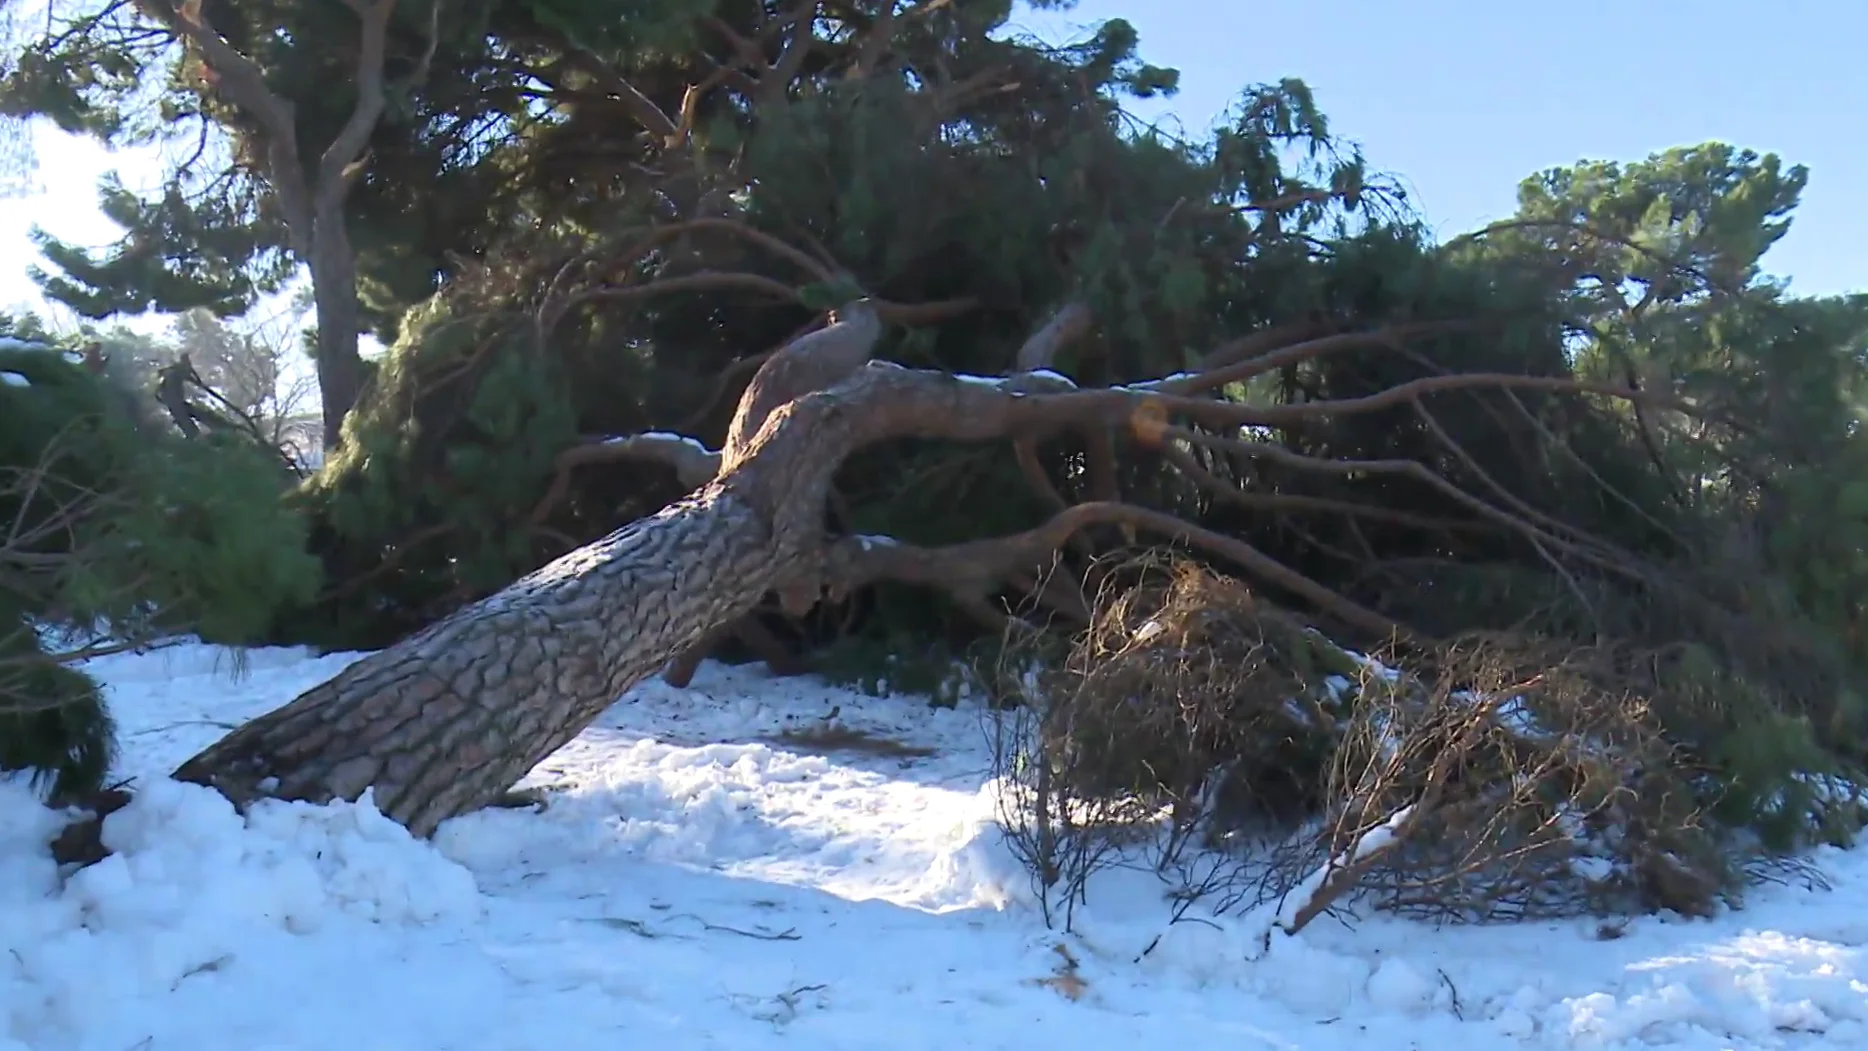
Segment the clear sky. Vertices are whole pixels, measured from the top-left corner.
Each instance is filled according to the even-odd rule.
[[[1516,183],[1534,171],[1583,159],[1633,160],[1667,147],[1717,139],[1779,155],[1811,168],[1811,179],[1791,232],[1765,262],[1807,294],[1868,290],[1868,208],[1858,191],[1868,183],[1868,0],[1571,0],[1555,4],[1508,0],[1323,0],[1277,4],[1237,0],[1084,0],[1068,14],[1024,14],[1019,22],[1049,39],[1062,40],[1070,29],[1120,15],[1137,25],[1147,59],[1182,70],[1182,94],[1153,110],[1174,114],[1190,133],[1205,129],[1245,84],[1296,75],[1310,84],[1337,133],[1360,143],[1375,168],[1401,175],[1416,203],[1443,234],[1464,231],[1512,212]],[[23,269],[37,256],[25,233],[35,222],[68,239],[102,244],[115,229],[96,212],[94,186],[103,171],[120,167],[131,186],[150,184],[157,166],[149,155],[115,159],[88,143],[41,133],[39,195],[0,202],[0,304],[37,299]]]
[[[1139,30],[1144,58],[1182,71],[1182,93],[1165,106],[1192,131],[1204,130],[1245,84],[1298,76],[1312,88],[1335,133],[1361,143],[1373,167],[1400,175],[1418,206],[1444,236],[1511,214],[1518,182],[1535,171],[1584,159],[1633,160],[1668,147],[1720,140],[1809,166],[1811,179],[1790,232],[1766,259],[1766,267],[1806,295],[1868,290],[1868,100],[1868,0],[1318,0],[1269,4],[1250,0],[1084,0],[1072,12],[1021,19],[1049,39],[1068,26],[1124,16]]]

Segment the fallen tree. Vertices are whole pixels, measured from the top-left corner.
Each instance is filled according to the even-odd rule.
[[[1434,376],[1406,382],[1375,396],[1280,406],[1241,404],[1214,395],[1228,386],[1298,361],[1402,341],[1408,331],[1341,333],[1265,350],[1251,337],[1207,355],[1201,370],[1119,388],[1083,389],[1043,367],[993,379],[908,369],[867,359],[883,325],[867,301],[852,304],[833,325],[795,340],[764,363],[748,388],[713,477],[685,498],[539,569],[499,592],[358,663],[274,712],[255,719],[180,766],[175,777],[215,787],[239,805],[263,797],[319,801],[357,798],[369,789],[382,812],[424,836],[447,819],[492,803],[637,683],[744,615],[773,591],[790,611],[884,578],[934,586],[983,614],[1011,579],[1040,571],[1062,544],[1087,527],[1111,523],[1195,547],[1302,601],[1320,617],[1370,635],[1406,640],[1410,629],[1318,583],[1242,541],[1118,499],[1076,503],[1032,531],[959,545],[926,549],[879,537],[828,535],[825,504],[839,463],[863,447],[899,438],[1034,442],[1068,431],[1107,434],[1118,431],[1163,450],[1216,449],[1332,471],[1393,472],[1435,482],[1494,525],[1608,568],[1639,574],[1638,565],[1556,523],[1536,521],[1464,491],[1417,462],[1314,463],[1276,444],[1240,438],[1242,428],[1272,427],[1415,404],[1428,394],[1456,389],[1533,390],[1661,402],[1657,395],[1559,377],[1488,374]],[[616,444],[619,454],[694,458],[691,444],[672,436]],[[1047,325],[1033,340],[1056,339],[1086,325]],[[1042,366],[1050,354],[1028,345],[1018,363]]]
[[[1860,742],[1864,611],[1857,485],[1855,307],[1782,310],[1756,262],[1783,230],[1802,172],[1715,145],[1615,167],[1540,173],[1509,222],[1441,245],[1359,152],[1336,140],[1302,82],[1249,85],[1210,136],[1184,141],[1125,115],[1124,100],[1173,92],[1177,75],[1141,60],[1134,27],[1116,18],[1064,47],[1023,38],[991,0],[618,7],[571,30],[521,4],[462,22],[420,5],[357,2],[358,19],[269,2],[211,12],[236,62],[155,3],[71,21],[30,48],[5,93],[27,112],[84,110],[110,135],[141,126],[142,84],[167,83],[162,109],[218,122],[244,144],[241,169],[197,192],[106,198],[132,233],[102,254],[48,242],[55,295],[91,313],[208,303],[235,309],[305,252],[299,182],[343,207],[319,277],[321,314],[369,326],[390,351],[377,361],[324,467],[293,495],[325,586],[271,621],[268,642],[383,652],[209,750],[181,770],[239,799],[351,797],[374,785],[378,804],[419,831],[494,797],[646,673],[680,682],[726,637],[772,664],[897,685],[943,675],[1021,606],[1082,629],[1113,565],[1144,536],[1201,552],[1358,649],[1503,626],[1565,646],[1703,647],[1773,703],[1719,686],[1720,711],[1769,711],[1784,741]],[[281,92],[377,69],[398,88],[378,115],[373,84],[293,94],[304,148],[336,142],[354,160],[338,181],[277,179],[264,99],[196,68],[259,72]],[[1767,737],[1750,724],[1688,737],[1684,751],[1723,770],[1791,770],[1781,749],[1746,767],[1718,749]],[[821,333],[826,308],[867,294],[878,297]],[[141,76],[88,77],[100,54]],[[931,371],[863,367],[874,356]]]

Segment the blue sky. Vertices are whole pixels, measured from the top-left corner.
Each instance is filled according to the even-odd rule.
[[[1139,30],[1144,58],[1182,71],[1182,92],[1165,106],[1193,132],[1206,128],[1245,84],[1295,76],[1309,84],[1336,133],[1360,143],[1373,167],[1400,175],[1417,205],[1444,236],[1512,213],[1517,183],[1535,171],[1584,159],[1633,160],[1672,146],[1722,140],[1809,166],[1810,182],[1790,232],[1765,262],[1805,295],[1868,290],[1868,211],[1859,191],[1868,181],[1868,0],[1568,0],[1555,4],[1520,0],[1315,0],[1279,4],[1234,0],[1084,0],[1071,13],[1024,16],[1023,21],[1049,39],[1068,26],[1124,16]]]
[[[1442,234],[1457,233],[1511,213],[1517,182],[1534,171],[1583,159],[1633,160],[1664,148],[1717,139],[1779,155],[1811,168],[1811,180],[1791,231],[1765,262],[1801,293],[1868,291],[1868,209],[1854,190],[1868,183],[1868,0],[1638,0],[1576,0],[1554,5],[1505,0],[1312,0],[1282,5],[1233,0],[1083,0],[1072,13],[1023,14],[1021,24],[1053,40],[1108,17],[1125,16],[1139,29],[1146,58],[1182,70],[1182,93],[1154,110],[1175,115],[1190,133],[1205,129],[1245,84],[1296,75],[1310,84],[1338,134],[1360,142],[1375,168],[1399,174],[1418,205]],[[88,143],[44,133],[39,139],[41,194],[0,202],[0,255],[18,261],[0,268],[0,305],[37,298],[23,270],[37,256],[25,233],[36,222],[69,239],[101,244],[115,231],[95,210],[94,184],[103,171],[118,167],[132,186],[151,184],[158,166],[150,154],[115,159]]]

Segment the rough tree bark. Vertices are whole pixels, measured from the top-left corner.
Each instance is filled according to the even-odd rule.
[[[747,391],[719,477],[681,502],[566,556],[384,652],[368,657],[285,707],[242,727],[181,767],[175,776],[211,785],[238,802],[259,796],[354,799],[369,787],[383,812],[426,835],[446,818],[490,803],[614,702],[623,691],[752,609],[766,593],[818,579],[810,557],[823,548],[822,506],[837,464],[859,443],[859,428],[836,398],[795,406],[789,396],[834,383],[861,365],[882,330],[873,310],[859,305],[837,324],[803,338],[767,362]],[[675,452],[692,452],[683,442],[670,442]]]
[[[515,585],[350,668],[286,706],[245,725],[183,765],[175,776],[213,786],[239,803],[260,796],[309,799],[356,798],[369,787],[382,811],[424,836],[445,819],[489,804],[613,703],[619,695],[712,629],[749,611],[795,559],[765,511],[727,483],[716,483],[659,513],[545,566]]]
[[[923,584],[980,607],[1008,580],[1039,568],[1078,531],[1101,523],[1129,527],[1204,549],[1343,622],[1377,635],[1406,636],[1405,629],[1279,563],[1242,540],[1213,533],[1164,513],[1108,501],[1074,505],[1026,533],[939,548],[921,548],[883,538],[826,536],[823,522],[834,473],[848,455],[875,442],[906,437],[1025,441],[1068,431],[1127,429],[1144,443],[1181,442],[1281,458],[1313,470],[1387,469],[1432,475],[1418,462],[1314,463],[1285,449],[1226,436],[1249,424],[1275,424],[1310,415],[1351,414],[1407,403],[1430,391],[1481,386],[1653,397],[1617,388],[1542,377],[1482,375],[1428,377],[1368,397],[1293,406],[1251,406],[1212,399],[1206,392],[1285,363],[1395,340],[1395,331],[1326,336],[1250,356],[1226,354],[1208,371],[1117,389],[1078,389],[1066,378],[1045,371],[986,380],[863,362],[880,331],[873,305],[857,304],[837,324],[786,346],[765,363],[742,399],[741,417],[710,481],[671,507],[558,559],[502,591],[353,666],[287,705],[236,730],[177,769],[177,778],[213,786],[238,804],[265,796],[320,801],[356,798],[369,788],[382,812],[423,836],[449,818],[490,804],[641,680],[747,613],[771,591],[797,605],[883,579]],[[1592,558],[1597,551],[1461,494],[1509,527]],[[672,454],[696,477],[712,456],[669,435],[633,447]]]

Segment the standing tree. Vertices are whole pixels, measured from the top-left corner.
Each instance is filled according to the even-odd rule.
[[[140,93],[136,75],[175,53],[176,109],[199,120],[202,146],[156,202],[141,202],[115,184],[105,187],[106,211],[130,229],[129,239],[105,260],[42,235],[47,253],[69,277],[46,276],[47,291],[92,316],[151,305],[172,309],[211,304],[221,310],[237,309],[285,276],[275,265],[255,279],[241,269],[266,247],[267,226],[276,224],[292,257],[309,270],[317,313],[316,361],[327,444],[335,444],[366,380],[358,340],[365,327],[358,296],[357,262],[346,208],[352,192],[370,163],[368,147],[391,99],[421,83],[439,34],[440,0],[398,22],[398,0],[345,0],[341,15],[320,9],[306,16],[329,36],[345,33],[350,38],[333,50],[266,21],[271,12],[200,0],[139,0],[127,23],[124,4],[76,15],[60,32],[29,44],[9,83],[9,112],[49,115],[69,130],[87,130],[110,139],[150,134],[122,110]],[[184,187],[214,128],[229,136],[236,168],[192,196]],[[348,88],[347,111],[331,126],[331,87]],[[262,185],[270,195],[257,201],[249,193]]]

